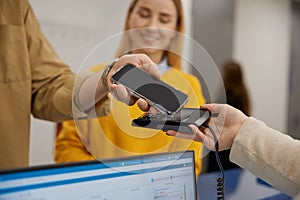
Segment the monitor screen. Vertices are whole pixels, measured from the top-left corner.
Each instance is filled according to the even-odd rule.
[[[192,151],[180,152],[153,154],[143,155],[101,161],[87,161],[76,163],[58,164],[5,171],[0,172],[0,200],[38,200],[50,200],[61,199],[83,200],[87,199],[98,200],[131,199],[156,200],[170,199],[187,200],[197,200],[193,150]]]

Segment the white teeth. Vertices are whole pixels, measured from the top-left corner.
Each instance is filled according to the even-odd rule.
[[[153,41],[157,39],[153,37],[145,36],[144,39],[151,41]]]
[[[154,41],[158,40],[158,37],[153,36],[149,35],[143,35],[142,33],[142,37],[146,40],[151,42]]]

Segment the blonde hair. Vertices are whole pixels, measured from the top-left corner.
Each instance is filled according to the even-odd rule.
[[[181,57],[183,46],[184,23],[184,15],[181,0],[173,0],[174,4],[175,4],[178,16],[176,28],[176,31],[180,34],[177,34],[175,38],[172,41],[168,51],[165,52],[167,57],[168,65],[169,65],[174,68],[179,69],[181,68]],[[130,41],[127,35],[128,34],[123,34],[120,42],[119,46],[115,55],[117,57],[119,57],[131,51],[127,48],[130,47]],[[139,0],[132,0],[130,4],[127,12],[126,19],[123,31],[125,31],[125,32],[129,30],[129,21],[130,15],[138,1]]]

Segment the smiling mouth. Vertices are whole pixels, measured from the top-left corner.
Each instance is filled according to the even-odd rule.
[[[141,34],[142,39],[148,43],[153,43],[159,41],[160,37],[154,35],[141,33],[140,36]]]

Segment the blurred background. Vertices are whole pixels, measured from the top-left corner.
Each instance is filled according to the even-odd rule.
[[[295,138],[300,138],[299,130],[300,122],[300,68],[300,0],[195,0],[182,0],[185,8],[186,34],[201,45],[202,45],[220,70],[224,62],[233,58],[242,64],[245,81],[249,92],[252,105],[251,114],[275,129],[288,133]],[[30,1],[44,33],[59,55],[75,72],[79,71],[81,65],[88,54],[95,46],[119,33],[123,30],[124,18],[130,0],[91,0],[87,1],[81,0],[30,0]],[[55,124],[33,118],[31,130],[30,165],[35,165],[53,163],[53,147],[55,136]],[[206,98],[208,102],[214,102],[218,100],[220,81],[209,80],[209,85],[201,76],[201,61],[188,42],[183,53],[185,57],[200,66],[197,70],[187,66],[186,70],[194,73],[201,80]],[[106,54],[99,57],[94,63],[110,63],[116,47],[112,46],[105,49]],[[208,80],[211,72],[205,71]],[[211,74],[212,79],[215,75]]]

